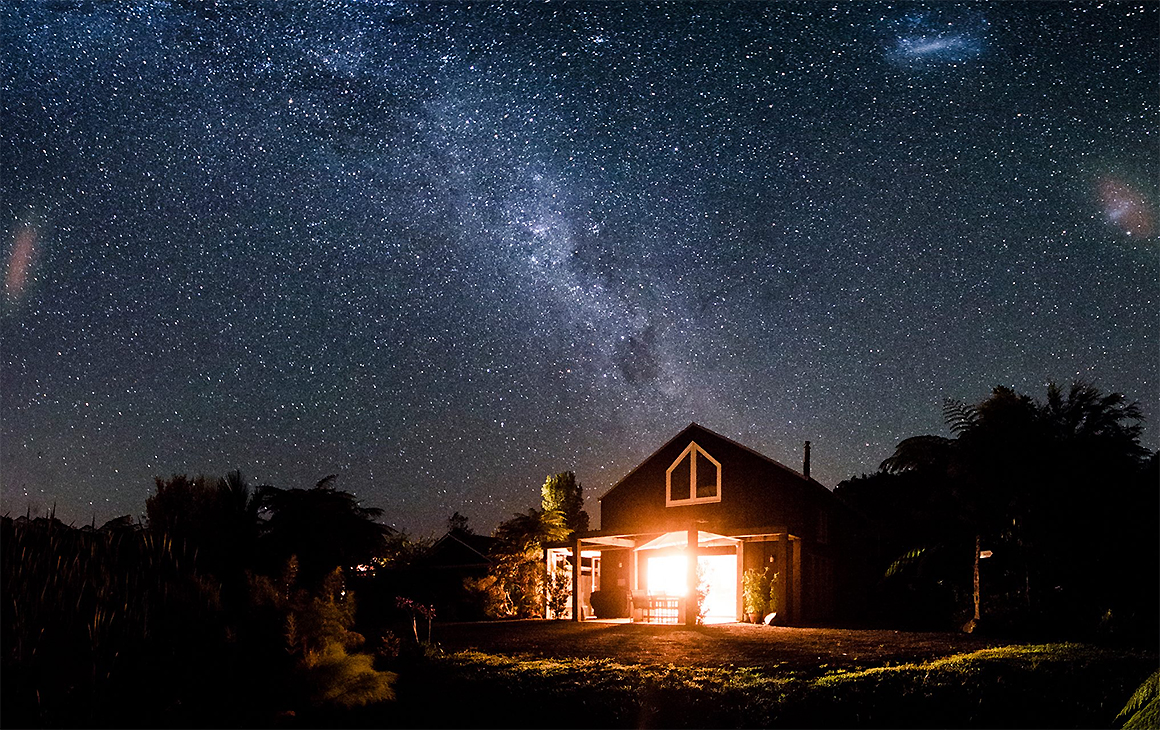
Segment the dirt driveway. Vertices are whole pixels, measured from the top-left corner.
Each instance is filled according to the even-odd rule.
[[[721,624],[695,627],[647,625],[623,623],[528,620],[437,625],[435,640],[449,651],[472,649],[507,655],[525,654],[538,657],[571,658],[606,658],[622,663],[760,667],[807,671],[822,668],[880,666],[942,657],[1005,643],[956,633],[910,632],[901,631],[775,627],[745,624]]]

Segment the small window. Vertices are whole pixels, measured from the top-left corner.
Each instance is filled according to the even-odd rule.
[[[702,503],[719,502],[721,498],[722,471],[721,464],[695,443],[691,442],[666,471],[666,506]]]

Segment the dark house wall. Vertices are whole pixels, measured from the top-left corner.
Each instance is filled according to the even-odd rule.
[[[712,531],[751,527],[785,527],[794,535],[814,541],[818,536],[822,514],[834,510],[834,497],[823,486],[693,423],[630,474],[601,498],[601,530],[605,532],[628,533],[664,532],[685,529],[695,520],[706,520],[701,529]],[[688,445],[693,440],[722,465],[721,502],[666,507],[666,471]]]

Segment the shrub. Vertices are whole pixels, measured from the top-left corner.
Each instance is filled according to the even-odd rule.
[[[590,596],[590,603],[596,616],[600,618],[623,618],[628,616],[628,610],[630,594],[626,591],[620,590],[598,590],[592,592]]]

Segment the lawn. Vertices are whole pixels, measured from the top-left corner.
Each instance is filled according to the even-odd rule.
[[[604,658],[626,664],[670,664],[689,667],[716,667],[739,666],[809,673],[825,669],[867,667],[933,659],[994,646],[1002,642],[959,633],[776,627],[748,624],[721,624],[692,627],[632,624],[617,622],[526,621],[451,624],[439,627],[436,639],[446,652],[474,650],[505,655],[525,655],[543,658]]]
[[[695,628],[533,621],[438,626],[435,639],[442,647],[400,671],[397,702],[344,717],[346,724],[436,727],[1109,727],[1133,690],[1157,665],[1157,652],[1071,643],[1021,644],[953,634],[721,625]]]

